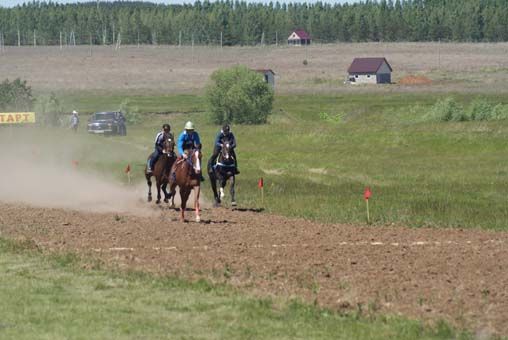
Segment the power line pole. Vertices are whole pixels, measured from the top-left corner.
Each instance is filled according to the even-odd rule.
[[[180,29],[179,34],[179,45],[178,45],[180,49],[181,45],[182,37],[182,32]]]
[[[33,35],[33,47],[36,47],[36,31],[34,28]]]
[[[221,30],[220,35],[220,46],[222,50],[223,42],[223,33]]]

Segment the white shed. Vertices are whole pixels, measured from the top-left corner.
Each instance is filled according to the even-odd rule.
[[[354,84],[374,84],[391,83],[391,73],[393,70],[385,57],[378,57],[376,58],[355,58],[348,70],[348,82]]]

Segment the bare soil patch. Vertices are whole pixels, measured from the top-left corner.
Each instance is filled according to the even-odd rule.
[[[204,278],[217,282],[226,282],[257,294],[290,297],[297,296],[341,312],[383,313],[398,314],[427,321],[434,321],[442,318],[459,327],[463,327],[479,334],[508,334],[508,233],[457,229],[411,229],[400,227],[362,227],[358,226],[314,223],[299,219],[291,219],[254,212],[247,209],[234,211],[223,208],[205,210],[202,216],[204,223],[181,223],[177,221],[178,212],[167,209],[154,209],[152,216],[137,216],[126,214],[81,212],[73,210],[41,208],[0,202],[0,237],[34,240],[45,252],[70,251],[100,259],[111,265],[163,274],[175,274],[188,279]]]
[[[432,80],[424,76],[417,76],[412,75],[401,78],[398,83],[400,84],[407,85],[427,85],[432,83]]]

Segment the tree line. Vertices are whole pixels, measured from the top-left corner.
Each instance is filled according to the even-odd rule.
[[[75,4],[62,4],[34,1],[11,8],[0,7],[0,41],[5,45],[108,44],[167,44],[236,45],[285,44],[289,34],[296,28],[305,29],[311,36],[314,42],[324,43],[341,42],[394,41],[446,41],[469,42],[487,41],[491,42],[508,41],[508,0],[368,0],[355,4],[303,3],[285,3],[273,2],[266,4],[226,0],[217,2],[197,1],[192,4],[172,5],[163,5],[144,2],[91,2]]]

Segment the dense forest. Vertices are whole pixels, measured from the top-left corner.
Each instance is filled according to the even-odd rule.
[[[284,44],[291,31],[296,28],[307,29],[315,43],[385,41],[508,41],[508,0],[387,0],[367,1],[351,4],[305,3],[281,3],[277,2],[266,4],[227,1],[213,2],[206,1],[180,5],[159,5],[146,2],[89,2],[77,4],[59,4],[35,1],[11,8],[0,7],[0,43],[7,45],[97,44],[153,44],[184,44],[237,45]]]

